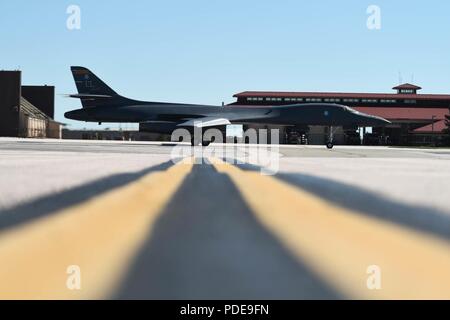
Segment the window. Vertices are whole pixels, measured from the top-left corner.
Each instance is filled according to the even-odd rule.
[[[265,99],[261,97],[247,97],[246,100],[251,102],[262,101]]]
[[[318,98],[307,98],[306,101],[309,102],[322,102],[322,99]]]
[[[410,104],[416,104],[417,102],[417,100],[404,100],[405,103]]]
[[[283,99],[281,98],[275,98],[270,97],[266,98],[266,101],[279,102],[283,101]]]

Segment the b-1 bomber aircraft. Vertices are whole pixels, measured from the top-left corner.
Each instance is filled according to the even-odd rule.
[[[362,113],[343,105],[335,104],[310,103],[281,106],[217,106],[175,103],[138,101],[124,97],[118,94],[87,68],[74,66],[71,70],[79,93],[68,96],[80,99],[83,108],[65,113],[65,118],[81,121],[103,123],[139,123],[141,131],[164,134],[170,134],[177,129],[187,129],[191,135],[191,144],[207,146],[212,142],[203,134],[198,138],[194,131],[216,128],[223,130],[227,125],[236,124],[248,125],[253,124],[288,126],[306,126],[310,125],[325,126],[330,127],[328,140],[326,144],[329,149],[333,149],[333,127],[345,126],[362,127],[378,127],[387,125],[391,122],[379,117]]]

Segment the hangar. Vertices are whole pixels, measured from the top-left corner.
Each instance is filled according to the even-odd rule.
[[[407,83],[392,88],[396,93],[348,93],[318,92],[281,92],[259,91],[247,91],[233,95],[238,100],[231,105],[246,105],[250,106],[269,105],[286,105],[300,103],[334,103],[346,105],[364,113],[382,117],[393,123],[385,128],[373,128],[371,134],[363,129],[363,142],[360,138],[359,128],[343,128],[336,132],[335,137],[338,143],[345,144],[402,145],[437,145],[444,142],[448,138],[446,118],[450,113],[450,94],[418,94],[422,87]],[[327,129],[322,127],[309,127],[307,128],[280,128],[283,133],[284,143],[294,142],[298,143],[323,144],[326,138]]]
[[[54,99],[56,89],[52,86],[22,86],[21,80],[22,76],[21,71],[0,71],[0,136],[12,137],[35,138],[61,138],[62,124],[53,120],[55,104]]]

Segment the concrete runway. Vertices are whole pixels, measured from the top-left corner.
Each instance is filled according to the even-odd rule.
[[[48,298],[69,299],[92,298],[197,299],[243,299],[450,298],[450,258],[450,149],[417,149],[374,147],[337,147],[330,152],[323,147],[281,146],[269,152],[276,169],[273,176],[261,175],[259,162],[228,164],[224,163],[176,164],[172,161],[174,148],[181,148],[176,144],[119,142],[0,139],[0,298]],[[216,155],[223,150],[229,158],[248,159],[258,149],[253,147],[212,145],[208,154]],[[69,290],[66,285],[68,265],[80,266],[82,290]],[[367,267],[380,265],[383,288],[374,290],[367,287]],[[185,157],[195,156],[203,160],[205,147],[196,151],[184,145]]]

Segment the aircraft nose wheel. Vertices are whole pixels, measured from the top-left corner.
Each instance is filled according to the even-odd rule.
[[[334,128],[331,126],[330,125],[328,132],[328,142],[326,144],[327,149],[332,150],[334,146],[333,139],[334,141]]]

